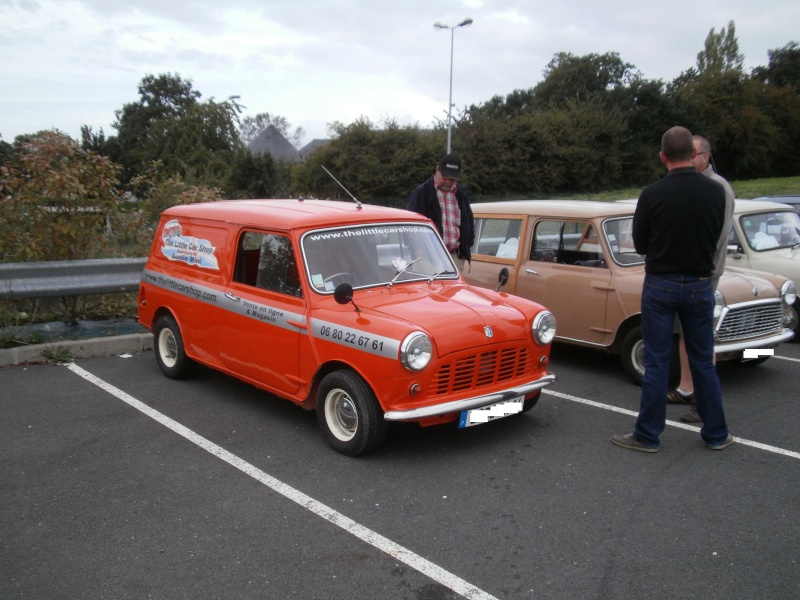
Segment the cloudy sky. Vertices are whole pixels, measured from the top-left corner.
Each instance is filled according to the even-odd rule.
[[[747,70],[768,63],[767,51],[800,40],[800,0],[719,0],[715,2],[670,3],[645,0],[573,0],[566,2],[531,0],[91,0],[0,0],[0,136],[9,143],[19,134],[56,128],[78,139],[83,124],[113,136],[114,111],[138,99],[137,85],[146,74],[176,73],[191,81],[204,100],[238,96],[246,116],[268,111],[306,129],[304,143],[327,135],[327,124],[336,121],[348,123],[363,115],[378,124],[387,117],[428,127],[436,118],[446,118],[449,89],[451,36],[454,41],[453,102],[458,109],[536,85],[555,52],[577,54],[617,52],[624,61],[634,64],[646,78],[670,80],[695,64],[710,29],[720,30],[733,20]],[[451,31],[434,29],[433,22],[455,25],[470,16],[474,24]]]

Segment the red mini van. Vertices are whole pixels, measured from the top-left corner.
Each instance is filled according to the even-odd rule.
[[[547,369],[556,322],[551,312],[529,300],[465,284],[430,220],[410,211],[346,202],[301,199],[224,201],[171,207],[162,214],[140,286],[138,320],[155,334],[155,357],[165,376],[183,378],[198,362],[231,375],[309,409],[315,409],[325,438],[337,451],[354,456],[378,447],[390,421],[415,421],[425,426],[457,421],[466,427],[531,409],[538,400],[541,389],[556,380]]]

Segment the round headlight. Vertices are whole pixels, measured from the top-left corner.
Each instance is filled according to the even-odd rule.
[[[417,372],[422,370],[430,363],[432,356],[432,344],[430,338],[425,334],[421,332],[415,332],[410,334],[403,340],[400,350],[400,358],[401,362],[406,369]]]
[[[714,320],[717,320],[721,315],[725,306],[725,300],[723,295],[718,289],[714,295],[715,304],[713,316]]]
[[[781,296],[783,301],[786,306],[792,306],[797,299],[797,294],[796,287],[793,281],[788,280],[782,285],[781,292]]]
[[[534,319],[532,327],[532,333],[536,343],[543,346],[551,343],[556,334],[556,317],[549,311],[546,310],[539,313]]]

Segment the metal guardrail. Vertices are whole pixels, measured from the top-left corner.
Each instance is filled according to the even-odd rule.
[[[32,262],[24,263],[0,263],[0,300],[69,296],[137,291],[146,260],[141,258],[94,259],[71,261]]]

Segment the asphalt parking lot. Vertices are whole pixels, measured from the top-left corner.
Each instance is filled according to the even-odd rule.
[[[682,406],[668,406],[669,423],[658,454],[635,453],[611,445],[609,436],[631,430],[640,392],[624,375],[616,357],[561,346],[554,349],[552,369],[560,378],[531,412],[465,430],[398,425],[377,453],[353,460],[331,451],[319,433],[314,415],[224,375],[206,369],[186,382],[163,378],[151,352],[78,359],[71,365],[20,365],[0,368],[0,427],[2,511],[0,517],[0,596],[4,598],[168,599],[225,598],[393,599],[434,600],[449,598],[760,598],[800,598],[800,393],[800,343],[780,345],[776,357],[757,367],[719,365],[729,424],[738,442],[721,453],[705,450],[696,429],[677,422]]]

